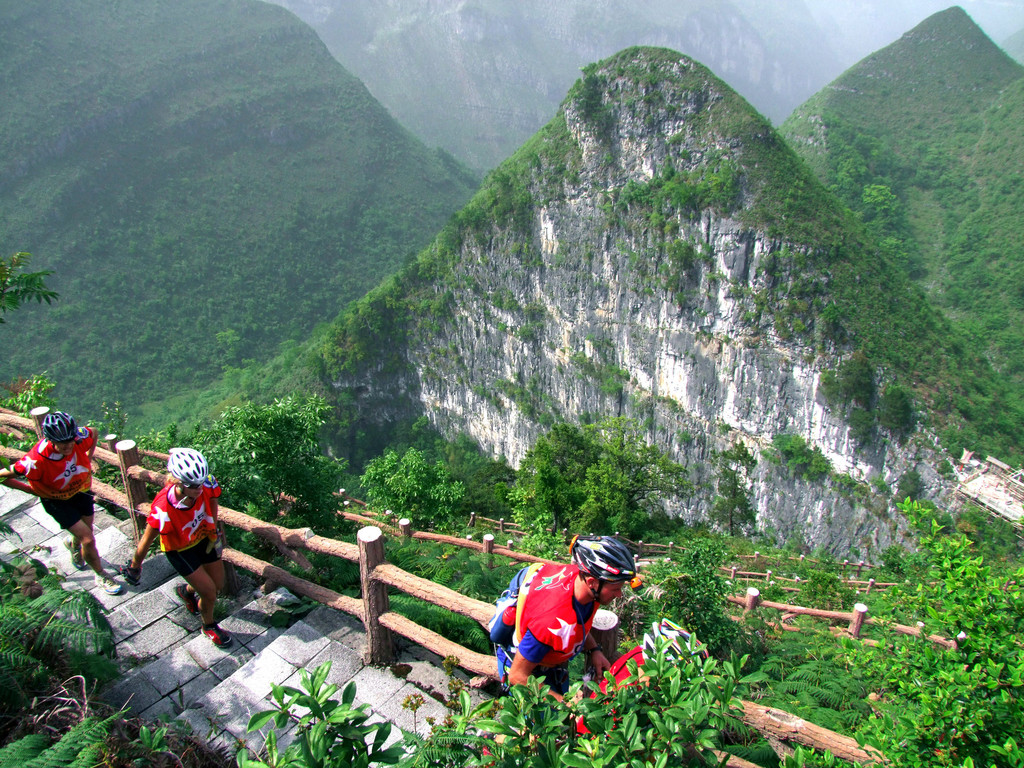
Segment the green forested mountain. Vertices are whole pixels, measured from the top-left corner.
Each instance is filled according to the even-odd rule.
[[[762,116],[706,68],[672,51],[635,47],[586,69],[552,121],[487,178],[482,188],[415,263],[349,308],[324,351],[325,365],[356,421],[431,406],[426,415],[448,430],[466,429],[508,456],[546,424],[627,415],[647,424],[651,436],[696,470],[727,433],[762,445],[793,431],[820,444],[848,466],[874,461],[871,472],[892,472],[882,452],[863,458],[885,443],[874,425],[881,423],[895,435],[913,420],[887,421],[885,401],[905,387],[914,392],[920,420],[947,437],[947,447],[979,446],[980,434],[1002,449],[1015,445],[1021,429],[992,370],[926,300],[867,228],[826,189]],[[791,500],[769,499],[772,483],[765,479],[763,507],[770,517]]]
[[[1024,69],[995,46],[960,8],[951,8],[926,20],[895,43],[860,62],[802,106],[782,126],[784,134],[825,183],[862,218],[868,229],[881,239],[884,248],[970,336],[975,347],[987,353],[997,369],[1019,385],[1024,380],[1024,266],[1020,245],[1024,235]]]
[[[53,306],[25,307],[5,324],[0,379],[46,371],[57,380],[61,405],[94,412],[99,402],[119,400],[130,408],[145,400],[199,387],[228,366],[269,358],[281,341],[306,338],[316,322],[326,321],[418,250],[471,194],[476,179],[451,158],[425,148],[393,120],[358,81],[332,58],[314,32],[283,8],[250,0],[74,0],[0,4],[0,243],[7,253],[31,251],[33,268],[54,270],[47,283],[62,295]]]

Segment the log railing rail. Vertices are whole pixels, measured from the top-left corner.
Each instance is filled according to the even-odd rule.
[[[442,656],[455,656],[460,667],[485,679],[497,678],[493,656],[470,650],[390,610],[387,593],[389,587],[471,618],[485,627],[493,612],[493,605],[469,598],[447,587],[403,571],[384,559],[384,533],[378,525],[367,525],[359,530],[356,545],[319,536],[310,529],[290,529],[220,506],[219,519],[224,525],[252,532],[275,546],[280,552],[305,569],[312,568],[302,550],[340,557],[360,564],[362,600],[342,595],[283,569],[226,546],[221,554],[225,562],[264,578],[266,586],[283,585],[295,593],[360,618],[367,632],[367,657],[371,662],[384,663],[394,660],[393,632],[398,634]],[[854,740],[806,722],[794,715],[743,701],[741,718],[750,726],[777,739],[833,751],[837,756],[860,763],[882,762],[880,755],[858,748]],[[167,476],[138,465],[139,455],[144,455],[131,440],[121,440],[110,449],[98,447],[93,458],[120,468],[127,493],[93,478],[92,490],[96,497],[128,511],[132,517],[148,515],[150,503],[140,489],[147,485],[163,485]],[[496,545],[490,533],[480,542],[412,530],[408,520],[400,519],[398,529],[401,536],[468,547],[521,560],[540,560]],[[0,409],[0,427],[9,434],[31,429],[39,433],[40,413],[34,423]],[[0,446],[0,456],[17,460],[24,452]],[[8,484],[27,488],[23,483],[8,480]],[[781,607],[777,604],[762,603],[767,607]],[[743,761],[729,763],[740,767]],[[356,513],[343,513],[360,518]]]
[[[845,623],[847,629],[833,628],[833,631],[872,644],[878,642],[859,637],[864,625],[877,626],[902,635],[921,637],[935,644],[948,649],[957,649],[957,641],[937,635],[924,635],[923,624],[911,626],[868,617],[868,607],[862,603],[856,603],[852,612],[846,612],[817,609],[762,600],[758,589],[750,587],[744,597],[731,595],[726,598],[729,602],[743,607],[745,614],[762,607],[776,610],[783,614],[780,626],[784,629],[797,629],[786,626],[786,622],[799,616],[803,616],[832,623],[836,622]]]

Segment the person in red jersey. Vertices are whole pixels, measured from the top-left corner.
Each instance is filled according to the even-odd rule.
[[[569,686],[567,664],[574,656],[584,651],[590,655],[590,662],[599,678],[611,666],[590,631],[598,607],[619,597],[626,582],[636,582],[636,568],[633,555],[623,543],[612,537],[600,537],[576,537],[570,547],[571,565],[549,564],[525,568],[514,577],[507,591],[498,602],[498,609],[489,626],[491,640],[495,643],[499,674],[504,687],[525,683],[530,676],[540,677],[549,687],[553,696],[561,701]]]
[[[172,448],[167,465],[171,477],[152,502],[146,529],[141,537],[133,558],[118,570],[129,584],[137,585],[141,577],[141,567],[151,545],[159,537],[161,550],[186,583],[178,585],[175,590],[191,614],[201,614],[203,632],[216,646],[225,647],[232,643],[231,636],[217,625],[214,615],[217,594],[224,587],[225,579],[224,565],[217,547],[217,520],[221,488],[209,471],[206,459],[199,451],[187,448]]]
[[[109,594],[116,595],[123,592],[123,586],[112,579],[103,566],[96,546],[93,532],[94,498],[91,491],[92,475],[91,460],[97,444],[96,431],[89,427],[78,427],[73,417],[65,412],[58,411],[44,416],[42,427],[43,438],[24,456],[7,469],[0,469],[0,482],[16,475],[24,477],[34,493],[38,495],[44,509],[58,524],[70,534],[63,542],[71,554],[71,562],[78,571],[89,567],[96,573],[96,585]]]

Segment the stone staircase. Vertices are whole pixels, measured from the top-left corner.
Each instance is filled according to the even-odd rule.
[[[122,676],[101,693],[107,702],[147,719],[183,720],[210,743],[236,750],[244,745],[257,755],[265,744],[265,732],[246,733],[250,716],[271,707],[271,682],[299,688],[299,669],[311,670],[330,659],[332,665],[328,681],[342,687],[352,680],[356,686],[356,702],[368,704],[374,721],[389,721],[404,731],[427,735],[431,729],[427,718],[442,720],[447,711],[440,700],[448,694],[449,679],[436,655],[416,646],[399,647],[399,662],[386,669],[363,664],[365,633],[359,620],[322,605],[283,629],[272,617],[286,609],[287,593],[260,594],[243,576],[243,597],[218,600],[220,626],[231,633],[234,641],[229,648],[218,648],[199,632],[199,618],[188,613],[173,591],[183,581],[162,555],[150,555],[144,565],[141,583],[114,597],[95,587],[93,571],[76,572],[62,541],[65,535],[33,496],[0,485],[0,519],[16,532],[0,541],[0,557],[22,550],[65,575],[65,589],[90,589],[107,609],[114,632]],[[129,525],[97,507],[94,525],[98,549],[108,571],[126,560],[133,548]],[[415,714],[402,703],[417,693],[424,701]],[[277,735],[280,749],[294,737],[294,725]],[[401,736],[393,729],[390,744]]]

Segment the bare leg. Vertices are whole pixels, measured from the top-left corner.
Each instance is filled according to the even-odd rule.
[[[110,578],[103,566],[96,545],[92,527],[94,516],[90,515],[82,518],[69,529],[85,561],[96,574]]]

